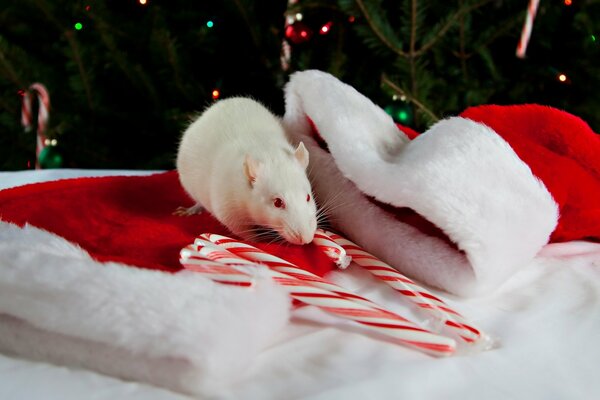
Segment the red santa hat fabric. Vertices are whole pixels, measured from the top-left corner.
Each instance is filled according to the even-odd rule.
[[[146,176],[117,176],[98,178],[79,178],[28,185],[0,191],[0,352],[53,363],[95,370],[108,375],[147,382],[182,392],[205,396],[226,387],[240,377],[257,354],[268,345],[288,320],[290,302],[287,293],[258,271],[253,289],[216,284],[197,274],[181,269],[178,252],[202,232],[230,233],[208,213],[183,218],[171,214],[179,206],[188,206],[193,204],[182,189],[175,171]],[[316,246],[287,246],[272,244],[256,244],[261,248],[322,275],[334,265]]]
[[[98,261],[113,261],[148,269],[177,272],[182,270],[179,260],[179,251],[201,233],[207,232],[228,235],[232,234],[213,217],[208,212],[183,218],[172,213],[179,206],[189,206],[193,203],[180,185],[176,170],[147,176],[115,176],[96,178],[79,178],[34,184],[0,191],[0,216],[2,220],[20,225],[28,224],[47,230],[81,246]],[[282,246],[275,244],[256,243],[263,249],[322,275],[333,267],[332,262],[315,246]]]
[[[561,242],[573,240],[585,240],[600,241],[600,136],[593,131],[588,124],[578,117],[555,108],[532,104],[528,105],[506,106],[488,105],[468,108],[460,115],[493,128],[495,132],[508,142],[516,153],[531,169],[534,175],[540,179],[548,189],[559,206],[560,216],[558,224],[551,237],[551,242]]]

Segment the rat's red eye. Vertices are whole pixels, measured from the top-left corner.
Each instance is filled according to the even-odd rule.
[[[284,201],[280,198],[275,198],[273,202],[273,205],[277,208],[285,208],[285,205]]]
[[[306,201],[309,202],[311,197],[310,198],[310,194],[307,194]]]

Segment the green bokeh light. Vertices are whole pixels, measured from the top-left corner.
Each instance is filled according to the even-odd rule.
[[[214,25],[213,21],[209,20],[210,21],[207,21],[206,25],[208,28],[212,28]]]
[[[82,30],[83,26],[80,22],[76,22],[74,26],[76,30]]]
[[[591,37],[592,42],[596,42],[596,36],[592,34]]]
[[[385,112],[391,116],[395,122],[400,123],[404,125],[410,125],[413,120],[413,115],[409,104],[404,102],[392,102],[384,108]]]

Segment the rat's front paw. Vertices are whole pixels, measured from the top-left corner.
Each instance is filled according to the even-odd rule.
[[[172,213],[173,215],[182,216],[189,216],[201,213],[203,211],[203,207],[198,203],[193,206],[187,208],[185,207],[179,207]]]

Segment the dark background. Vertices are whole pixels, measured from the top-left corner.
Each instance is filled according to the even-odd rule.
[[[526,1],[506,0],[412,1],[406,0],[270,1],[224,0],[220,1],[148,0],[145,5],[136,0],[84,1],[50,0],[0,1],[0,170],[32,169],[35,159],[35,132],[25,133],[20,123],[21,95],[34,82],[41,82],[49,89],[52,106],[47,136],[59,143],[51,152],[61,157],[44,160],[47,167],[159,169],[172,168],[178,139],[190,118],[214,101],[212,93],[217,88],[221,98],[236,95],[249,95],[263,102],[279,115],[283,113],[282,87],[291,72],[315,67],[329,72],[356,87],[400,121],[421,131],[437,119],[456,114],[471,105],[487,104],[539,103],[558,107],[584,118],[597,133],[600,128],[600,66],[600,0],[541,0],[526,58],[514,57],[525,15]],[[287,70],[281,66],[282,41],[288,41],[291,57]],[[74,29],[77,22],[82,23],[82,30]],[[567,78],[564,83],[558,79],[560,73]]]

